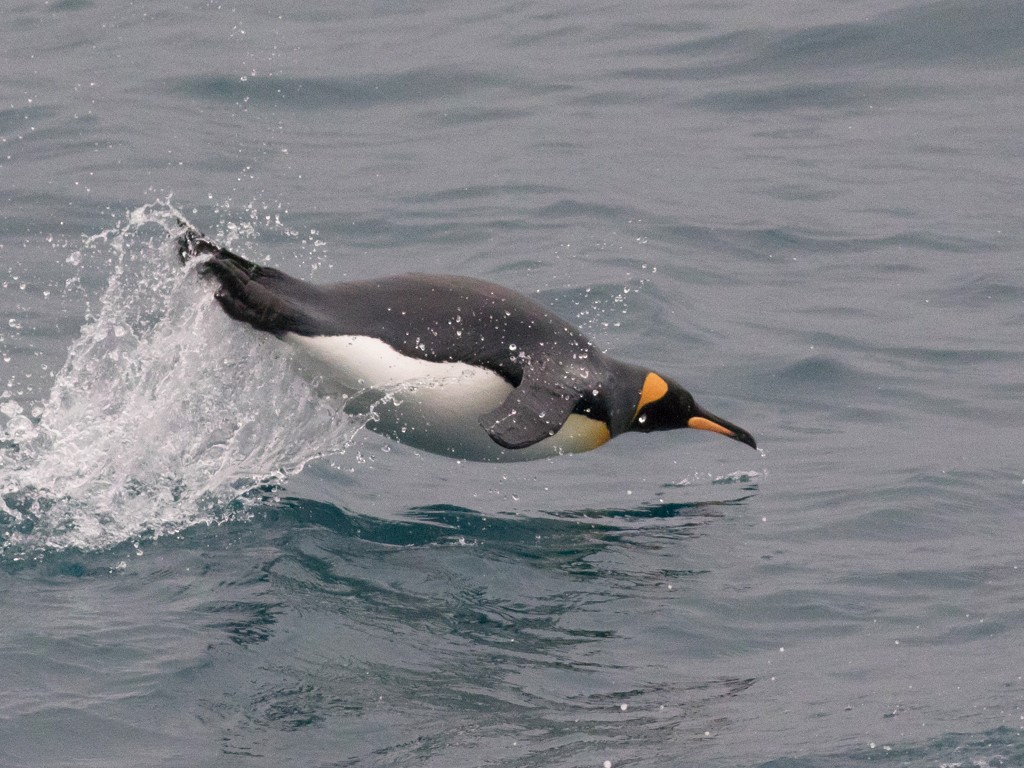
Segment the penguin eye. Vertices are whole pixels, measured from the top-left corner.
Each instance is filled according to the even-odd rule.
[[[652,418],[651,405],[649,404],[641,409],[634,420],[632,429],[641,432],[649,432],[655,429],[654,423],[655,419]]]

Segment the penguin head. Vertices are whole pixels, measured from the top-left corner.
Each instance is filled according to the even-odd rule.
[[[648,371],[642,386],[631,425],[630,431],[648,432],[684,428],[701,429],[719,433],[755,448],[757,443],[749,432],[701,408],[687,390],[673,380]]]

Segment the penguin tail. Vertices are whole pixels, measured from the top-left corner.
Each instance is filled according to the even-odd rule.
[[[257,269],[258,266],[218,245],[208,238],[199,230],[184,220],[179,218],[177,223],[184,229],[177,238],[178,254],[182,264],[187,264],[196,259],[205,256],[219,257],[230,259],[249,269]]]
[[[279,335],[289,332],[303,333],[311,321],[299,307],[304,295],[316,289],[275,269],[258,265],[218,245],[204,236],[198,229],[182,221],[185,229],[177,238],[179,257],[184,265],[198,258],[209,257],[197,264],[196,271],[202,277],[213,278],[219,284],[214,296],[227,315],[260,330]]]
[[[187,264],[202,255],[212,255],[220,249],[210,241],[197,229],[182,219],[178,219],[178,223],[183,230],[176,240],[179,258],[182,264]]]

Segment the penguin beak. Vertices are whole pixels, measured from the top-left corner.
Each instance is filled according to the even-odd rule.
[[[738,426],[716,416],[704,410],[697,406],[693,415],[688,418],[687,427],[715,432],[736,440],[756,449],[756,441],[750,433]]]

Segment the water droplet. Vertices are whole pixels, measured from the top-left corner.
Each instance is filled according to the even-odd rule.
[[[7,436],[17,442],[30,440],[36,436],[36,431],[31,421],[25,415],[17,415],[9,419],[6,425],[6,432]]]
[[[10,400],[0,405],[0,413],[10,418],[22,413],[23,409],[20,404],[13,400]]]
[[[638,419],[638,423],[641,424],[645,424],[647,420],[647,416],[646,414],[642,414]]]

